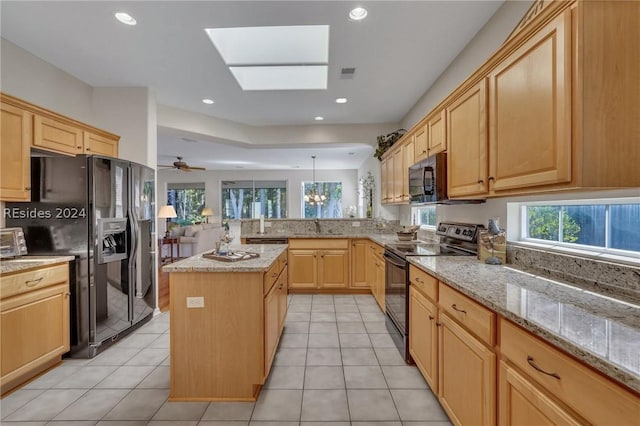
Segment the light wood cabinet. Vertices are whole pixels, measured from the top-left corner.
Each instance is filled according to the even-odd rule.
[[[408,168],[414,164],[415,154],[415,140],[413,135],[409,135],[404,137],[386,153],[381,163],[382,199],[383,204],[393,203],[397,204],[409,202],[410,197],[409,193]]]
[[[486,91],[487,81],[483,79],[446,108],[448,156],[448,197],[486,196],[488,189],[488,135],[486,106],[487,102]]]
[[[427,155],[430,156],[434,155],[447,149],[446,138],[446,129],[445,125],[446,119],[446,111],[444,109],[427,120],[428,138],[427,151],[428,151]]]
[[[578,426],[586,423],[575,417],[544,393],[531,382],[502,360],[500,364],[499,383],[499,425],[506,426]]]
[[[408,172],[405,169],[405,161],[402,146],[397,146],[392,156],[393,160],[393,192],[392,201],[395,203],[401,203],[404,199],[407,178],[406,176]]]
[[[418,126],[415,132],[414,141],[415,149],[414,164],[419,162],[428,158],[428,135],[427,130],[425,125],[421,122]]]
[[[279,335],[279,310],[278,285],[273,285],[264,299],[264,319],[265,323],[264,330],[265,352],[264,361],[265,359],[265,376],[268,376],[277,347]]]
[[[371,290],[375,300],[383,311],[385,310],[385,264],[383,256],[384,248],[375,243],[371,242],[369,245],[369,252],[368,256],[369,260],[369,264],[368,269],[370,273]]]
[[[571,178],[571,95],[572,86],[571,63],[571,11],[565,11],[549,23],[504,60],[489,74],[489,92],[490,148],[489,171],[490,189],[496,191],[569,182]]]
[[[70,350],[70,317],[68,264],[59,265],[51,266],[32,271],[3,275],[0,279],[0,284],[3,290],[0,301],[1,355],[1,368],[0,387],[2,394],[12,389],[59,362],[63,354]]]
[[[7,201],[30,201],[30,148],[32,137],[32,114],[20,108],[4,102],[0,102],[0,121],[1,125],[0,146],[0,200]]]
[[[351,287],[358,288],[370,288],[370,274],[368,273],[370,268],[370,263],[368,254],[369,250],[369,239],[354,239],[351,243],[351,268],[352,274],[351,283]]]
[[[466,331],[445,313],[440,311],[439,319],[438,386],[438,394],[440,402],[454,424],[459,425],[494,425],[496,421],[496,357],[493,351],[472,335]]]
[[[589,424],[635,425],[640,415],[640,398],[634,395],[588,368],[536,337],[505,319],[500,320],[500,345],[502,357],[533,384],[538,392],[548,396],[551,401],[557,401],[573,410]],[[501,406],[501,418],[506,422],[514,418],[521,418],[524,414],[515,410],[521,409],[526,410],[529,405],[538,403],[533,393],[521,397],[530,401],[520,403],[523,406],[514,406],[509,399],[512,390],[504,386],[512,386],[501,382],[501,400],[506,399],[506,406]]]
[[[82,130],[72,125],[64,123],[58,120],[46,117],[34,115],[34,132],[33,147],[71,155],[83,154],[83,134]]]
[[[435,303],[430,301],[412,282],[410,286],[409,313],[409,351],[418,368],[434,393],[437,392],[438,387],[437,382],[438,375],[437,352],[438,345],[437,318],[437,309]]]
[[[101,155],[111,157],[118,157],[118,139],[109,138],[86,131],[83,134],[83,142],[84,152],[87,154]]]
[[[289,288],[294,289],[345,289],[349,287],[351,278],[350,273],[350,263],[349,240],[345,239],[289,239]]]

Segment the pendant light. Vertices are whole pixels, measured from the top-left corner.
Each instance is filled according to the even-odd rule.
[[[326,200],[326,196],[323,194],[318,194],[316,181],[315,178],[315,162],[316,156],[312,156],[313,166],[313,183],[311,188],[305,193],[304,197],[304,201],[309,204],[313,206],[314,205],[323,205]]]

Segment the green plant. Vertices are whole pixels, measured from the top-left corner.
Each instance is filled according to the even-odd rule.
[[[562,217],[562,242],[573,242],[577,241],[580,233],[580,225],[563,209],[559,206],[530,206],[527,211],[529,226],[529,237],[550,241],[559,241],[560,235],[560,217]]]
[[[406,129],[399,129],[386,135],[381,135],[377,137],[378,147],[374,153],[374,157],[380,160],[383,154],[399,139],[406,133]]]

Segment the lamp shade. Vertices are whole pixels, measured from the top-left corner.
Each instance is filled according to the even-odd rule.
[[[201,212],[201,216],[207,217],[209,216],[213,216],[213,211],[212,209],[208,207],[204,207]]]
[[[158,213],[158,217],[161,218],[173,218],[177,217],[176,211],[172,205],[166,205],[161,207]]]

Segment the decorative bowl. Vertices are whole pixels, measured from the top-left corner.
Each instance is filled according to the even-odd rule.
[[[410,241],[414,239],[416,234],[415,232],[397,232],[398,240],[403,241]]]

